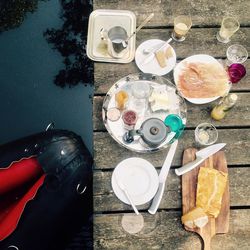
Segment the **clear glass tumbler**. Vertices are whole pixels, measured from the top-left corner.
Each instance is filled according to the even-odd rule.
[[[192,25],[192,21],[190,16],[180,15],[182,16],[177,16],[174,20],[174,29],[172,33],[172,38],[176,41],[180,42],[185,40],[185,37]]]
[[[216,142],[218,138],[218,132],[216,128],[213,124],[207,123],[202,123],[198,125],[195,130],[195,141],[200,145],[205,146],[210,145]]]
[[[238,20],[233,17],[227,16],[228,17],[224,17],[222,21],[220,30],[217,34],[217,36],[216,36],[218,41],[224,43],[228,43],[230,41],[230,37],[239,29],[240,25],[238,21]]]
[[[227,65],[231,65],[233,63],[238,63],[242,64],[246,61],[248,57],[248,53],[246,49],[246,48],[241,45],[237,44],[236,44],[229,46],[226,53],[227,57]]]
[[[129,105],[130,109],[135,110],[138,114],[143,116],[148,109],[148,99],[151,93],[151,89],[150,85],[146,82],[142,81],[137,81],[131,85],[131,89],[132,97],[131,97]]]

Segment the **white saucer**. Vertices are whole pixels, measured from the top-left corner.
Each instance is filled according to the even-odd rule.
[[[153,198],[157,191],[159,183],[159,180],[157,172],[154,167],[151,163],[141,158],[132,157],[124,160],[117,165],[113,172],[111,182],[114,192],[119,199],[126,204],[130,204],[130,203],[125,195],[123,190],[120,189],[117,183],[117,178],[123,183],[135,205],[140,205],[144,204],[148,202]]]
[[[155,57],[149,62],[145,64],[144,61],[148,56],[148,55],[143,54],[143,50],[146,49],[151,49],[151,48],[164,43],[165,41],[157,39],[150,39],[140,44],[135,53],[135,61],[138,67],[142,72],[147,73],[155,74],[161,76],[165,75],[171,71],[175,66],[176,62],[176,54],[174,50],[171,45],[168,45],[172,48],[172,52],[173,56],[167,60],[167,64],[166,67],[162,68],[158,63],[156,58]],[[166,49],[168,48],[166,45]]]
[[[200,55],[195,55],[188,57],[177,64],[174,70],[174,80],[177,88],[183,97],[190,102],[196,104],[203,104],[211,102],[221,97],[219,96],[208,98],[188,98],[183,95],[181,91],[178,87],[179,76],[181,73],[183,66],[187,62],[209,62],[218,64],[218,67],[220,67],[223,69],[224,69],[222,65],[213,57],[209,55],[203,54],[198,54]],[[229,87],[230,89],[230,86]]]

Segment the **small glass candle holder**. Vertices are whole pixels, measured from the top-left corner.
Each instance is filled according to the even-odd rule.
[[[180,42],[185,40],[186,36],[186,35],[190,29],[192,25],[192,21],[190,16],[182,15],[181,16],[177,16],[174,20],[174,29],[172,33],[172,38],[176,41]]]
[[[228,68],[228,72],[230,80],[233,84],[238,83],[246,74],[246,69],[243,64],[233,63],[235,64],[231,64]]]
[[[231,65],[233,63],[237,63],[242,64],[246,61],[248,57],[248,53],[246,49],[246,48],[241,45],[237,44],[236,44],[229,46],[226,53],[227,59],[227,65]]]
[[[216,128],[213,124],[207,123],[202,123],[198,125],[195,130],[195,141],[200,145],[205,146],[210,145],[216,142],[218,138],[218,132]]]

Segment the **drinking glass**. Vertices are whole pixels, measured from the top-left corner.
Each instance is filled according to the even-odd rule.
[[[148,108],[148,99],[151,93],[151,89],[150,85],[146,82],[142,81],[140,81],[133,83],[131,86],[131,92],[132,94],[129,105],[130,109],[135,110],[138,114],[143,115],[144,115]]]
[[[236,44],[229,46],[226,53],[227,57],[227,65],[231,65],[233,63],[238,63],[242,64],[246,61],[248,57],[248,53],[246,49],[246,48],[241,45],[237,44]]]
[[[217,34],[217,40],[223,43],[228,43],[230,41],[230,37],[239,29],[240,25],[237,19],[236,19],[232,17],[226,16],[228,17],[224,17],[222,21],[220,30]]]
[[[185,40],[185,37],[187,33],[191,27],[192,25],[192,21],[190,16],[180,15],[182,16],[177,16],[174,20],[174,29],[172,33],[172,38],[176,41],[180,42]]]
[[[202,123],[198,125],[195,130],[195,140],[198,144],[203,145],[210,145],[216,142],[218,138],[218,132],[216,128],[213,124],[209,123]]]

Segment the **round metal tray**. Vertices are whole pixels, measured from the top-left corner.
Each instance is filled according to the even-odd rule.
[[[138,152],[146,153],[147,152],[153,152],[169,146],[175,139],[167,137],[165,141],[157,147],[152,148],[142,143],[142,139],[139,137],[135,139],[132,143],[127,143],[123,141],[123,136],[127,130],[124,129],[123,121],[121,117],[116,121],[110,121],[107,117],[107,110],[111,108],[116,107],[115,96],[116,93],[121,90],[125,90],[130,97],[131,93],[131,85],[138,81],[143,81],[149,83],[152,89],[159,87],[159,85],[165,85],[167,91],[171,91],[176,94],[176,98],[178,99],[179,105],[173,109],[173,107],[169,107],[169,109],[152,112],[150,105],[146,112],[145,116],[139,116],[134,129],[139,129],[144,120],[154,117],[156,118],[160,118],[163,122],[167,115],[171,114],[175,114],[179,115],[182,119],[183,124],[185,125],[187,120],[186,113],[186,104],[184,99],[180,95],[177,90],[175,85],[169,80],[165,78],[156,75],[141,73],[135,73],[127,76],[121,79],[114,84],[107,93],[104,99],[102,109],[102,115],[105,126],[107,130],[114,140],[118,142],[122,146],[133,151]]]

